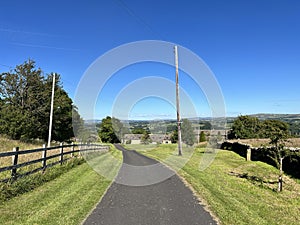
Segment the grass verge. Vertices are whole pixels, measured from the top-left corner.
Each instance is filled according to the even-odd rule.
[[[0,203],[22,194],[30,191],[40,186],[45,183],[55,179],[64,173],[77,166],[85,162],[82,158],[75,158],[68,161],[62,165],[61,166],[57,166],[51,167],[46,169],[44,173],[40,172],[20,178],[15,181],[10,181],[6,183],[0,183]]]
[[[109,186],[111,181],[96,173],[87,163],[84,163],[60,175],[59,177],[40,186],[31,191],[13,198],[4,202],[0,203],[0,224],[68,224],[80,224],[99,201]],[[118,158],[122,157],[121,152],[113,148],[111,154]]]
[[[284,191],[281,193],[275,192],[278,173],[277,169],[271,166],[261,162],[246,162],[243,158],[232,152],[228,151],[219,151],[214,161],[206,170],[202,171],[198,170],[200,161],[204,154],[204,149],[197,148],[192,156],[185,166],[177,173],[186,180],[192,187],[198,196],[208,205],[210,210],[218,217],[222,224],[288,224],[295,225],[300,223],[299,213],[300,207],[300,189],[299,180],[295,180],[285,176],[284,179]],[[162,145],[150,151],[141,152],[150,157],[162,160],[166,158],[168,154],[173,154],[175,146],[171,147]]]
[[[79,224],[86,216],[100,199],[110,183],[110,182],[99,175],[90,168],[86,162],[54,180],[32,191],[12,199],[0,205],[0,209],[1,215],[0,220],[0,224]]]

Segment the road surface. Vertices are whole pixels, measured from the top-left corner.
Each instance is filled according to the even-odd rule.
[[[164,181],[150,185],[142,186],[130,186],[119,183],[123,182],[117,182],[119,177],[125,172],[122,166],[117,177],[105,194],[100,202],[83,223],[85,225],[97,224],[112,225],[206,225],[217,224],[208,212],[201,205],[190,189],[186,187],[177,175],[173,175]],[[123,152],[123,165],[145,166],[150,165],[159,164],[158,162],[142,155],[134,151],[129,151],[117,144],[117,148]],[[167,174],[171,171],[162,165],[163,170]]]

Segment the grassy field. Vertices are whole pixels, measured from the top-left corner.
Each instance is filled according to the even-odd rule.
[[[29,192],[16,197],[4,202],[0,203],[0,224],[52,224],[80,224],[99,201],[109,186],[111,181],[98,174],[86,163],[84,163],[63,174],[59,177]],[[113,149],[110,154],[118,160],[122,158],[120,151]],[[100,157],[106,157],[105,154]]]
[[[38,148],[42,147],[42,144],[33,144],[29,143],[21,142],[17,140],[11,140],[0,136],[0,152],[5,152],[12,151],[14,147],[19,147],[19,148],[24,150],[25,149],[31,149]]]
[[[243,158],[232,152],[228,151],[219,151],[215,159],[209,168],[203,171],[199,171],[199,163],[204,154],[204,149],[197,148],[188,162],[178,173],[192,188],[199,197],[219,219],[221,223],[230,225],[235,224],[269,224],[300,224],[299,214],[300,206],[300,181],[284,176],[284,191],[281,193],[276,192],[278,171],[273,167],[261,162],[247,162]],[[141,153],[159,160],[163,160],[174,154],[174,150],[176,146],[166,146],[162,145],[150,151],[144,151]]]

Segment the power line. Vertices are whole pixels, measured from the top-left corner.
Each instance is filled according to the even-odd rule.
[[[115,2],[117,2],[121,7],[122,8],[131,16],[139,23],[145,27],[151,32],[157,36],[161,39],[165,39],[161,34],[157,32],[143,19],[139,16],[131,9],[123,2],[125,1],[119,0],[115,0]]]
[[[0,64],[0,66],[6,67],[12,69],[14,67],[10,66],[4,64]]]

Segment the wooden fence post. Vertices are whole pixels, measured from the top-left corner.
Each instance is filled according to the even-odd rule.
[[[19,147],[15,147],[14,149],[13,147],[13,151],[17,153],[16,154],[12,156],[12,165],[15,166],[18,164],[18,157]],[[13,168],[11,172],[11,176],[14,180],[16,178],[17,174],[17,168]]]
[[[42,159],[43,159],[42,163],[43,171],[45,171],[47,164],[46,164],[47,150],[46,144],[43,144],[43,149],[44,149],[42,153]]]
[[[88,147],[88,143],[86,141],[84,144],[84,156],[87,156]]]
[[[72,152],[71,155],[72,159],[74,156],[74,151],[75,149],[74,142],[70,143],[72,144],[71,151]]]
[[[79,152],[79,157],[83,156],[82,155],[82,151],[81,153],[82,147],[82,142],[80,140],[78,148],[79,150],[78,154]]]
[[[251,148],[248,148],[247,151],[246,155],[247,153],[246,157],[246,161],[251,161]]]
[[[63,162],[63,143],[60,143],[60,148],[61,146],[60,151],[60,163],[62,166]]]

